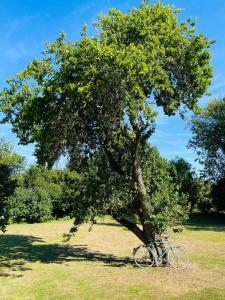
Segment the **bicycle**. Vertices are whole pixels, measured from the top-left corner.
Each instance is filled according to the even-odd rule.
[[[137,266],[141,268],[149,268],[153,266],[157,266],[164,263],[168,264],[175,269],[179,270],[183,270],[187,269],[189,264],[189,260],[188,256],[185,251],[181,246],[175,246],[168,236],[164,237],[164,239],[167,243],[167,246],[161,250],[161,254],[159,254],[157,249],[165,243],[161,240],[157,240],[149,242],[151,243],[141,245],[136,248],[134,248],[133,252],[134,260]]]

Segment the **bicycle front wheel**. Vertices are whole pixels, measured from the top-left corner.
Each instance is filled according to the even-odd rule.
[[[184,270],[188,268],[190,262],[187,254],[183,248],[178,246],[173,248],[168,252],[168,261],[171,266],[175,269],[180,270]]]
[[[137,266],[141,268],[149,268],[153,266],[154,262],[154,255],[151,249],[144,245],[142,245],[134,249],[134,260]]]

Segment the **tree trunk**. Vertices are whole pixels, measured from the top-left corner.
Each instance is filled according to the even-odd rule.
[[[135,201],[137,205],[137,212],[141,222],[143,229],[143,233],[146,241],[149,242],[150,240],[154,240],[155,237],[153,227],[148,221],[150,216],[149,215],[147,204],[147,195],[145,186],[142,174],[142,171],[138,161],[137,155],[135,155],[133,162],[132,169],[132,173],[136,191],[136,199]]]
[[[135,199],[134,201],[136,212],[139,218],[140,222],[142,226],[142,230],[135,224],[125,218],[115,215],[111,215],[115,220],[132,232],[145,244],[149,243],[150,241],[154,241],[157,237],[155,233],[152,225],[149,220],[150,220],[150,215],[149,215],[147,199],[147,194],[139,161],[138,154],[138,138],[133,145],[132,150],[132,175],[135,191]],[[121,170],[106,147],[105,148],[105,153],[108,159],[113,170],[120,174],[120,175],[124,175],[124,171]],[[165,245],[161,244],[158,248],[155,243],[155,247],[158,254],[165,249]]]
[[[143,228],[143,232],[145,243],[149,243],[152,239],[153,241],[158,238],[154,231],[154,229],[152,225],[149,220],[150,218],[147,201],[147,194],[142,174],[142,172],[138,159],[137,151],[135,151],[132,168],[133,179],[135,184],[136,190],[136,194],[137,212],[139,216]],[[161,238],[158,239],[160,239],[162,243],[158,245],[154,244],[156,250],[158,255],[160,255],[160,253],[164,253],[165,249],[165,246]],[[163,258],[163,262],[167,263],[167,258]]]

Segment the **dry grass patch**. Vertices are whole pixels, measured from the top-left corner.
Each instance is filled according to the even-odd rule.
[[[55,299],[166,299],[220,299],[221,295],[225,298],[225,244],[213,236],[213,240],[207,239],[207,228],[198,231],[190,227],[181,234],[173,235],[175,242],[185,247],[193,261],[190,271],[179,271],[166,267],[153,268],[148,270],[142,270],[135,267],[132,260],[132,249],[140,243],[131,233],[109,218],[105,218],[101,223],[95,226],[91,232],[87,231],[90,226],[84,225],[75,237],[67,244],[62,243],[62,234],[68,231],[71,225],[70,221],[63,221],[40,224],[26,225],[10,225],[6,236],[0,236],[0,264],[1,268],[0,281],[0,299],[24,299]],[[225,232],[215,230],[214,234],[224,239]],[[196,231],[200,236],[204,234],[205,239],[197,238]],[[208,232],[213,235],[213,229]]]

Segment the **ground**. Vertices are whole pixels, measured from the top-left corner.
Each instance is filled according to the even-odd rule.
[[[141,243],[128,231],[107,217],[98,224],[89,232],[89,227],[85,224],[74,238],[67,244],[62,241],[62,233],[67,233],[73,221],[56,221],[48,223],[28,225],[26,224],[10,225],[6,234],[0,236],[0,300],[18,299],[29,300],[89,299],[116,299],[120,300],[125,299],[179,299],[200,300],[207,299],[211,300],[215,299],[220,300],[225,299],[225,220],[194,217],[182,233],[171,234],[175,243],[185,247],[192,261],[190,270],[184,271],[178,271],[168,267],[161,267],[144,270],[135,267],[132,260],[132,249]]]

